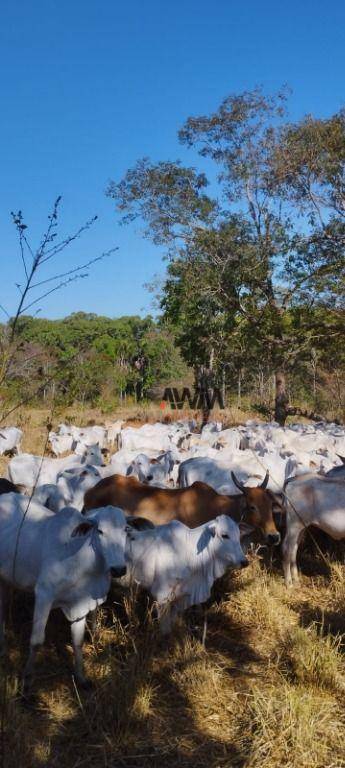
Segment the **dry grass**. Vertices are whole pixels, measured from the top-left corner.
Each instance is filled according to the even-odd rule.
[[[345,768],[344,732],[345,722],[344,688],[345,680],[344,648],[345,626],[345,565],[339,560],[330,560],[330,573],[323,573],[317,556],[306,553],[302,562],[304,573],[300,587],[290,592],[284,588],[278,559],[269,570],[256,556],[246,571],[225,577],[217,586],[208,614],[208,627],[205,647],[201,644],[202,618],[195,612],[179,623],[170,639],[161,639],[144,601],[134,602],[114,592],[99,615],[96,632],[89,636],[85,647],[86,667],[94,686],[90,693],[78,690],[72,681],[68,628],[58,612],[49,619],[46,644],[40,656],[33,700],[28,706],[20,697],[20,679],[28,644],[32,604],[28,596],[15,596],[8,628],[8,656],[2,663],[3,720],[2,736],[3,750],[2,766],[9,768],[161,768],[334,768]],[[24,448],[39,451],[44,440],[47,411],[23,413],[27,420]],[[78,423],[103,420],[98,413],[89,411]],[[53,419],[57,424],[61,417],[58,413]]]

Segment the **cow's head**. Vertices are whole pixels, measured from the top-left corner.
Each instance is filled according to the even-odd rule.
[[[118,578],[126,574],[125,550],[126,540],[128,529],[126,518],[122,510],[111,506],[107,506],[96,510],[93,514],[88,517],[74,529],[71,536],[83,536],[91,534],[93,538],[93,545],[102,558],[105,568],[113,577]]]
[[[282,511],[282,503],[276,495],[271,491],[267,490],[267,486],[269,478],[269,472],[267,471],[264,479],[260,486],[256,487],[249,487],[245,486],[238,480],[233,472],[231,472],[232,479],[237,488],[243,493],[245,500],[245,505],[242,518],[242,522],[253,528],[259,528],[263,535],[265,542],[270,545],[279,545],[281,538],[280,534],[276,527],[274,519],[274,512],[278,511]]]
[[[98,442],[91,445],[85,445],[85,452],[82,459],[82,464],[89,464],[95,466],[105,466],[101,450]]]
[[[249,564],[241,547],[240,540],[240,529],[236,522],[230,517],[226,515],[220,515],[212,521],[204,526],[202,533],[197,543],[197,554],[200,554],[210,543],[213,539],[212,548],[215,558],[215,574],[216,578],[224,573],[221,568],[218,574],[217,568],[221,562],[228,568],[244,568]]]

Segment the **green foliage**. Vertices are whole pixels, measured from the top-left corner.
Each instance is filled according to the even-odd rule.
[[[60,320],[52,320],[24,316],[19,319],[17,327],[17,350],[7,382],[7,393],[17,393],[24,381],[26,394],[37,392],[37,399],[53,395],[67,403],[77,401],[94,403],[117,402],[127,393],[142,397],[148,387],[166,383],[186,375],[186,368],[174,343],[174,337],[168,327],[160,325],[149,316],[144,318],[129,316],[115,319],[79,312]]]
[[[328,371],[344,369],[343,353],[339,346],[344,331],[345,261],[345,112],[341,111],[328,119],[306,117],[294,124],[288,121],[286,107],[287,91],[268,97],[260,88],[227,97],[213,114],[189,117],[179,133],[180,141],[203,157],[214,162],[218,170],[218,195],[212,200],[200,193],[208,181],[192,167],[185,168],[179,163],[140,161],[120,182],[111,184],[108,192],[116,201],[125,223],[141,217],[145,225],[145,233],[153,242],[167,244],[169,260],[166,279],[160,297],[164,317],[173,325],[177,341],[185,360],[197,369],[213,368],[224,382],[224,370],[230,378],[234,373],[252,383],[257,375],[267,379],[276,371],[289,372],[301,383],[306,364],[313,370],[315,395],[315,364]]]
[[[184,168],[179,161],[175,162],[168,161],[152,164],[148,158],[140,159],[134,168],[128,170],[124,179],[118,185],[111,181],[106,194],[117,201],[117,208],[122,214],[122,223],[129,223],[140,217],[148,224],[145,235],[151,237],[156,244],[167,243],[177,237],[185,237],[191,221],[196,225],[210,221],[215,213],[216,203],[204,194],[204,189],[208,184],[205,174],[196,172],[194,168]]]

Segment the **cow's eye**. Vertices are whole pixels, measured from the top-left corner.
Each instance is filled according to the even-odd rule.
[[[97,529],[98,533],[102,535],[103,535],[103,531],[101,529]]]
[[[226,534],[222,534],[222,538],[224,539],[228,539],[230,538],[228,534],[224,533]]]

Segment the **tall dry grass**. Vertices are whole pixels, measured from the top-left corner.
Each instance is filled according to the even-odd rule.
[[[329,573],[323,575],[316,552],[310,568],[310,551],[301,562],[305,572],[300,587],[290,592],[283,585],[278,555],[270,569],[255,555],[246,571],[226,576],[217,584],[208,609],[208,624],[205,647],[202,643],[203,622],[198,612],[190,611],[168,638],[161,638],[144,595],[136,599],[113,589],[106,605],[100,610],[95,631],[89,633],[85,647],[86,669],[94,687],[89,692],[79,691],[72,678],[68,627],[58,611],[49,618],[46,646],[40,652],[32,702],[24,703],[20,695],[20,680],[29,641],[32,600],[28,595],[15,595],[7,627],[8,655],[1,661],[2,693],[6,686],[6,703],[2,702],[2,767],[14,768],[157,768],[345,768],[344,638],[345,634],[345,566],[341,559],[330,559]],[[46,411],[22,413],[27,420],[24,448],[39,452],[45,433]],[[79,423],[89,420],[101,421],[98,414],[90,411]]]

